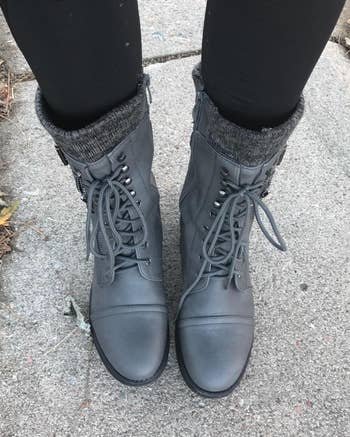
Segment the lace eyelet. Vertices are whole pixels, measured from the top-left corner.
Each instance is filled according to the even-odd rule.
[[[220,202],[216,200],[216,201],[213,202],[214,207],[216,208],[220,208],[221,207],[221,203]]]
[[[129,166],[128,165],[124,165],[121,170],[122,170],[123,173],[127,172],[129,170]]]
[[[152,260],[151,259],[150,257],[146,262],[146,265],[150,266],[148,265],[150,265]]]
[[[219,193],[219,194],[221,197],[225,197],[227,194],[228,193],[224,190],[220,190]]]
[[[131,190],[129,191],[131,196],[134,197],[136,196],[136,192],[133,190]]]
[[[120,153],[117,159],[119,162],[123,162],[126,158],[126,156],[124,152]]]
[[[124,181],[124,185],[126,186],[131,184],[132,180],[130,177],[126,178]]]
[[[223,176],[227,176],[229,173],[229,171],[224,167],[221,168],[221,173]]]

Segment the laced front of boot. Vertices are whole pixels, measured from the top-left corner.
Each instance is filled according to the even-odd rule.
[[[263,234],[273,246],[282,251],[286,251],[286,245],[281,235],[271,212],[262,199],[267,193],[264,188],[266,184],[260,183],[243,186],[239,186],[226,178],[223,182],[223,188],[219,193],[219,199],[214,202],[215,211],[210,212],[211,217],[215,217],[210,227],[203,225],[202,229],[207,233],[203,241],[201,259],[203,260],[199,272],[194,281],[181,297],[178,314],[185,300],[202,278],[220,277],[227,278],[226,289],[235,277],[240,277],[242,264],[248,245],[244,239],[245,231],[249,230],[251,223],[250,217],[255,217]],[[263,222],[260,210],[262,210],[271,226],[272,232],[269,231]]]
[[[129,168],[127,164],[121,163],[112,174],[103,180],[95,179],[89,183],[85,193],[85,199],[87,203],[86,239],[87,245],[87,258],[91,254],[100,259],[107,259],[109,266],[109,281],[113,282],[117,271],[133,267],[141,263],[149,263],[150,259],[139,258],[137,254],[138,248],[147,246],[147,225],[142,211],[140,207],[140,202],[136,200],[136,193],[130,188],[132,181],[127,174]]]

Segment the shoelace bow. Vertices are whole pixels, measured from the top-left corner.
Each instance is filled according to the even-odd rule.
[[[227,280],[226,287],[228,287],[235,276],[240,274],[240,270],[238,265],[246,244],[243,240],[244,231],[249,224],[250,211],[253,209],[254,215],[261,230],[270,243],[278,249],[282,251],[286,251],[286,245],[278,229],[275,221],[271,212],[262,200],[259,194],[262,188],[262,184],[258,184],[241,187],[227,180],[226,186],[233,192],[226,199],[219,209],[212,226],[208,228],[208,232],[204,240],[202,248],[202,252],[204,260],[200,270],[195,280],[189,288],[184,293],[180,301],[178,314],[186,298],[196,286],[203,277],[221,276],[222,277],[227,276]],[[259,208],[263,210],[272,228],[273,234],[272,236],[264,224],[260,215]],[[242,218],[243,222],[241,226],[238,225],[238,219]],[[230,248],[227,251],[227,242]]]
[[[111,176],[103,180],[94,180],[90,185],[87,192],[87,219],[86,228],[87,258],[91,252],[97,258],[108,258],[110,266],[110,283],[114,281],[115,272],[118,270],[128,268],[141,263],[150,261],[147,259],[139,259],[136,255],[136,249],[145,245],[147,238],[147,226],[142,211],[132,195],[124,184],[120,180],[123,173],[120,165]],[[141,232],[142,236],[136,242],[136,234]],[[106,253],[102,251],[102,246]]]

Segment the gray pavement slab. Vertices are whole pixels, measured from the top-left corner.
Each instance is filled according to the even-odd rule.
[[[52,141],[39,125],[33,110],[34,82],[20,83],[15,90],[15,110],[11,120],[0,123],[1,139],[0,158],[8,164],[8,170],[1,177],[1,186],[21,202],[15,221],[19,231],[14,252],[6,257],[0,272],[0,436],[7,436],[202,436],[343,436],[350,435],[349,416],[349,275],[350,183],[349,178],[350,110],[350,64],[337,45],[329,43],[306,89],[307,107],[305,116],[292,138],[284,161],[278,170],[267,200],[289,245],[287,254],[277,253],[254,228],[251,248],[256,307],[256,338],[251,361],[239,388],[228,398],[214,401],[200,398],[189,391],[182,380],[177,366],[172,342],[168,366],[158,382],[143,388],[125,387],[113,379],[104,368],[86,334],[76,329],[74,321],[63,314],[66,296],[72,294],[87,315],[91,263],[84,261],[84,208],[75,189],[68,169],[62,166],[53,148]],[[161,206],[164,225],[164,262],[166,283],[172,318],[181,292],[180,265],[178,246],[178,199],[189,156],[189,141],[194,94],[190,72],[198,58],[194,57],[150,66],[153,99],[152,114],[155,137],[155,171],[161,195]]]
[[[171,0],[139,0],[139,10],[142,30],[143,52],[143,58],[149,58],[156,57],[201,49],[201,42],[206,0],[179,0],[175,1]],[[30,72],[30,68],[22,55],[19,51],[13,38],[9,30],[3,15],[0,10],[0,54],[8,63],[12,71],[17,74],[21,74]]]
[[[143,51],[143,57],[148,58],[189,51],[197,50],[201,48],[202,34],[204,19],[206,0],[163,0],[159,1],[155,0],[139,0],[139,7],[142,31]]]

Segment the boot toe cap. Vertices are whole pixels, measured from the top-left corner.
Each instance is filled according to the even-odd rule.
[[[180,344],[182,365],[190,381],[187,381],[193,390],[218,396],[228,394],[239,381],[244,372],[249,357],[253,339],[253,326],[245,324],[223,324],[217,325],[211,324],[202,326],[190,326],[179,329],[179,340]]]
[[[92,322],[95,343],[104,363],[113,376],[127,384],[135,385],[150,382],[162,369],[165,364],[168,339],[167,324],[167,317],[166,313],[156,312],[157,313],[149,312],[145,313],[139,312],[133,313],[119,314],[97,319]]]

